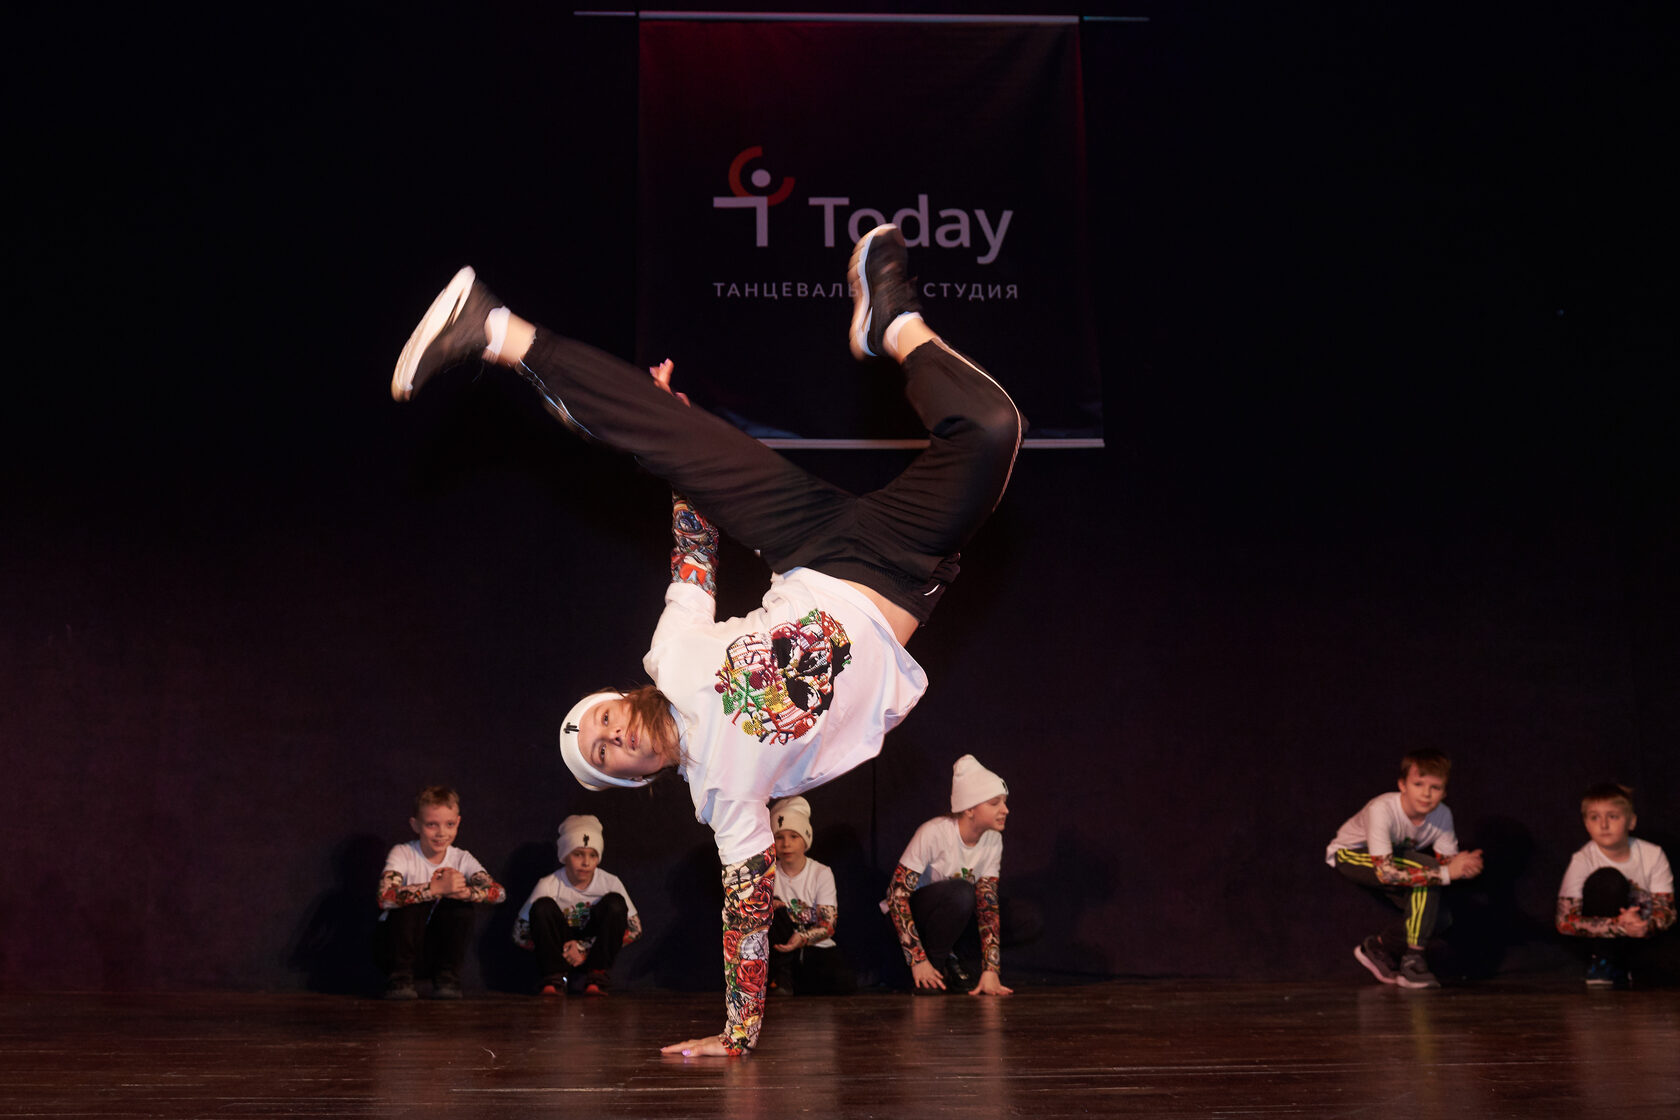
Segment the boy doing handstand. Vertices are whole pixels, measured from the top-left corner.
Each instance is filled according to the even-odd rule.
[[[643,786],[661,771],[675,770],[688,784],[696,818],[712,827],[722,870],[726,1020],[721,1031],[664,1048],[685,1055],[744,1055],[758,1040],[767,985],[776,854],[765,802],[813,789],[879,754],[884,736],[920,701],[928,679],[904,645],[931,615],[957,571],[960,551],[998,504],[1009,481],[1025,424],[1009,395],[988,373],[945,343],[924,321],[903,238],[896,226],[881,225],[858,240],[847,269],[854,300],[848,345],[855,358],[889,358],[902,371],[906,397],[927,428],[928,446],[897,477],[876,491],[855,495],[824,481],[671,391],[671,363],[643,370],[517,317],[463,268],[427,310],[400,356],[392,380],[393,395],[404,400],[438,372],[472,358],[508,368],[532,384],[556,419],[632,457],[674,489],[672,569],[663,611],[643,663],[652,685],[585,694],[561,721],[560,753],[574,776],[589,790]],[[719,530],[760,555],[773,577],[758,609],[738,618],[718,619],[715,598]],[[791,367],[780,383],[797,393],[806,387]]]

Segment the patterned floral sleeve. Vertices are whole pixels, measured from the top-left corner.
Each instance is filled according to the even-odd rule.
[[[1000,972],[1001,953],[1000,916],[998,896],[999,879],[994,876],[979,878],[975,885],[977,925],[979,929],[982,951],[982,969]]]
[[[1613,917],[1587,917],[1581,913],[1582,899],[1559,896],[1556,905],[1556,929],[1565,935],[1601,938],[1611,938],[1619,935]]]
[[[744,1054],[755,1045],[762,1023],[768,976],[768,933],[772,910],[775,876],[774,848],[768,850],[745,861],[722,868],[724,899],[722,918],[727,1023],[721,1037],[730,1055]]]
[[[797,931],[803,945],[815,945],[834,936],[837,925],[837,905],[817,905],[808,909]]]
[[[627,920],[627,926],[620,946],[626,946],[637,940],[642,935],[642,926],[639,915],[630,915]]]
[[[378,898],[380,908],[384,910],[397,909],[404,906],[433,901],[435,897],[431,892],[429,882],[412,886],[405,885],[403,873],[395,869],[386,869],[380,879]]]
[[[491,878],[487,871],[479,870],[468,881],[470,897],[469,901],[473,903],[500,904],[505,898],[505,889]]]
[[[899,863],[895,870],[888,894],[888,911],[897,932],[898,938],[907,963],[912,966],[927,960],[913,918],[910,904],[911,896],[919,884],[920,874]]]
[[[1556,916],[1556,929],[1565,935],[1600,938],[1625,937],[1615,917],[1588,917],[1581,913],[1582,899],[1561,896],[1557,899]],[[1676,918],[1675,897],[1672,893],[1650,894],[1643,891],[1635,891],[1631,900],[1649,923],[1652,933],[1674,926]]]
[[[1373,872],[1381,883],[1396,886],[1423,886],[1441,883],[1441,870],[1407,862],[1403,863],[1388,855],[1372,855]]]
[[[716,598],[716,564],[718,548],[718,532],[682,495],[672,494],[672,531],[674,544],[671,554],[671,581],[692,584]]]

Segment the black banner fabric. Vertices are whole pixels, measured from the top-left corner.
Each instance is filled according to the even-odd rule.
[[[921,436],[891,366],[854,363],[845,345],[851,305],[844,268],[854,239],[882,221],[897,222],[907,239],[928,325],[1008,387],[1040,440],[1095,440],[1101,437],[1100,383],[1085,292],[1086,215],[1078,26],[1064,23],[746,22],[647,19],[640,28],[638,350],[647,360],[674,359],[677,381],[701,403],[763,439],[871,442]]]

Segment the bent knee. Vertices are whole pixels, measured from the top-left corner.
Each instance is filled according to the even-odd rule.
[[[1002,470],[1007,470],[1017,454],[1025,428],[1025,421],[1005,397],[997,401],[949,419],[935,434],[962,448],[975,461],[993,465]]]
[[[976,425],[983,434],[988,448],[1013,456],[1025,431],[1026,421],[1009,400],[1005,397],[975,418]]]

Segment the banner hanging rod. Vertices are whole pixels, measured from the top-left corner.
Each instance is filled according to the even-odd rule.
[[[737,11],[604,10],[574,10],[573,16],[634,18],[646,21],[817,22],[956,24],[986,23],[991,24],[1061,25],[1079,23],[1082,17],[1076,15],[955,15],[880,13],[743,12]],[[1123,17],[1145,21],[1149,17]]]

